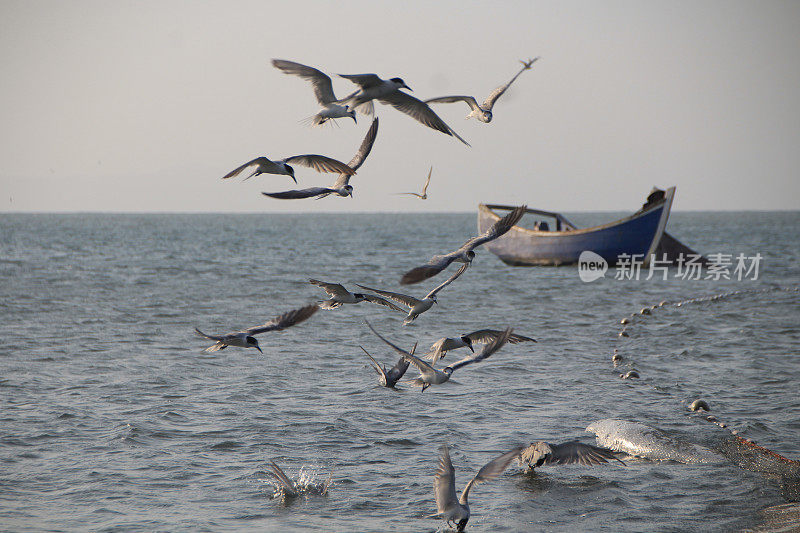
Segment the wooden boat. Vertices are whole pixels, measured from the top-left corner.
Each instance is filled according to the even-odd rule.
[[[653,253],[660,260],[663,253],[669,253],[668,260],[674,261],[678,253],[695,253],[664,232],[670,213],[675,187],[666,190],[654,189],[641,209],[629,216],[609,223],[587,228],[579,228],[559,213],[527,208],[526,213],[552,219],[554,228],[545,220],[536,222],[531,229],[517,225],[501,237],[483,245],[507,264],[516,266],[576,264],[582,251],[591,251],[601,256],[610,264],[616,264],[620,254],[637,255],[637,259],[647,266]],[[485,231],[501,217],[495,211],[512,210],[514,206],[490,204],[480,204],[478,212],[478,228],[481,233]]]

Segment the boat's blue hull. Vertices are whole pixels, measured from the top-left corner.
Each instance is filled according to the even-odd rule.
[[[536,231],[516,226],[503,236],[486,244],[485,247],[506,263],[514,265],[556,265],[577,263],[580,255],[583,251],[591,251],[601,256],[610,264],[615,264],[621,255],[638,255],[640,261],[647,263],[661,238],[667,221],[671,204],[673,188],[664,202],[645,211],[605,225],[569,231]],[[499,218],[486,205],[480,205],[478,223],[480,233],[485,231]]]

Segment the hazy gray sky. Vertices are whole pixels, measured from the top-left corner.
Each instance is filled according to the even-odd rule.
[[[556,210],[633,210],[653,185],[678,187],[674,209],[800,209],[800,2],[683,1],[545,2],[356,2],[10,1],[0,3],[0,57],[5,73],[0,88],[0,211],[185,211],[268,212],[291,211],[474,211],[478,202],[515,203]],[[473,147],[425,127],[390,107],[376,106],[382,123],[373,153],[353,180],[355,199],[276,201],[259,193],[293,188],[289,177],[263,175],[243,183],[219,181],[222,175],[260,154],[273,158],[312,152],[349,161],[369,126],[368,118],[340,123],[340,127],[310,129],[299,122],[318,110],[310,86],[271,67],[270,58],[292,59],[331,73],[375,73],[385,78],[401,75],[421,99],[450,94],[472,94],[480,100],[519,70],[518,58],[542,57],[496,105],[493,123],[465,122],[466,104],[438,105],[434,110]],[[332,184],[334,176],[297,168],[300,187]],[[419,190],[430,166],[435,168],[426,202],[391,193]],[[337,95],[355,87],[342,78],[333,79]]]

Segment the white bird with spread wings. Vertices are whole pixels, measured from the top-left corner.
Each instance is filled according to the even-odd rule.
[[[510,81],[503,85],[498,87],[484,100],[483,104],[479,105],[474,96],[446,96],[425,100],[425,104],[436,103],[450,103],[462,101],[466,103],[471,108],[471,112],[467,115],[467,119],[474,117],[480,121],[486,123],[490,123],[493,117],[492,110],[495,103],[506,91],[522,72],[531,68],[532,64],[540,58],[538,57],[525,61],[520,61],[524,66]]]

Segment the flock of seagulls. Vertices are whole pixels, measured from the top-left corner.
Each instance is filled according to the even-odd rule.
[[[368,302],[406,315],[401,324],[408,325],[436,304],[438,294],[464,274],[476,256],[476,248],[507,233],[527,211],[524,205],[513,210],[483,233],[471,238],[454,251],[432,257],[427,262],[404,273],[400,279],[400,285],[417,284],[438,275],[454,263],[462,265],[444,281],[420,298],[396,292],[355,284],[366,292],[351,292],[340,283],[308,278],[308,283],[323,289],[329,298],[282,313],[262,325],[226,334],[210,335],[195,327],[197,334],[215,343],[204,352],[215,352],[231,346],[256,349],[263,354],[256,336],[296,326],[312,317],[319,309],[334,310],[349,304]],[[472,110],[467,117],[486,123],[492,122],[494,105],[523,72],[531,68],[536,59],[522,61],[523,67],[511,80],[495,89],[480,106],[473,96],[445,96],[422,101],[402,90],[411,90],[401,77],[383,79],[375,74],[339,74],[359,88],[341,99],[334,94],[332,78],[318,69],[291,61],[274,58],[272,65],[285,74],[298,77],[310,83],[320,109],[308,119],[314,127],[343,118],[351,118],[357,123],[357,114],[375,115],[375,101],[392,107],[430,128],[469,144],[442,120],[428,104],[466,102]],[[397,363],[387,370],[361,345],[382,387],[393,388],[402,383],[421,388],[422,392],[430,387],[448,382],[455,371],[472,364],[485,361],[507,344],[537,341],[530,337],[514,333],[510,326],[502,330],[481,329],[462,335],[441,338],[432,344],[428,353],[421,357],[415,355],[417,344],[409,351],[404,350],[377,331],[369,322],[364,321],[374,335],[399,355]],[[547,464],[598,464],[617,459],[612,451],[573,441],[558,445],[540,441],[527,446],[518,446],[490,461],[467,483],[460,497],[456,496],[454,471],[447,446],[443,446],[434,480],[434,494],[438,512],[434,514],[462,532],[470,517],[468,497],[474,484],[492,480],[501,475],[515,457],[531,469]],[[303,166],[321,173],[334,173],[339,175],[331,187],[317,187],[262,193],[269,197],[282,200],[353,196],[352,178],[365,162],[376,141],[379,122],[376,115],[356,154],[347,164],[327,156],[315,154],[296,155],[273,161],[261,155],[223,176],[223,181],[243,174],[245,180],[261,174],[287,175],[297,184],[293,165]],[[275,479],[284,497],[295,497],[304,490],[271,460],[269,476]],[[441,368],[435,366],[450,351],[467,347],[472,354]],[[432,172],[432,166],[421,193],[404,193],[426,200]],[[401,381],[411,366],[419,373],[416,377]],[[323,488],[317,487],[316,493],[327,493],[327,483]],[[475,344],[484,346],[476,353]]]
[[[507,341],[512,332],[509,327],[490,343],[486,345],[480,353],[463,359],[440,370],[399,347],[381,335],[367,322],[368,326],[377,337],[400,354],[404,360],[417,368],[420,374],[416,379],[409,382],[413,385],[421,387],[423,392],[429,387],[447,382],[455,370],[472,363],[483,361],[502,347]]]
[[[470,106],[471,111],[467,118],[475,117],[486,124],[492,120],[492,109],[497,101],[525,70],[529,70],[537,58],[522,61],[523,67],[511,80],[495,89],[480,106],[473,96],[443,96],[422,101],[402,90],[413,91],[400,76],[384,80],[375,74],[338,74],[359,87],[356,91],[338,99],[333,89],[332,77],[316,68],[284,59],[272,59],[272,65],[285,74],[301,78],[310,84],[320,109],[307,120],[313,126],[320,126],[341,118],[351,118],[357,124],[357,114],[375,115],[374,101],[390,106],[428,127],[457,139],[469,147],[469,144],[438,116],[428,104],[433,103],[450,103],[464,101]],[[370,152],[377,136],[378,120],[376,116],[356,156],[347,164],[331,157],[317,154],[308,154],[293,156],[273,161],[265,156],[258,157],[242,165],[225,175],[222,179],[228,179],[247,172],[245,179],[263,174],[288,175],[297,184],[293,168],[290,163],[314,169],[318,172],[339,173],[339,177],[331,187],[315,187],[277,192],[264,192],[264,196],[284,200],[315,198],[320,199],[333,194],[342,197],[353,197],[353,188],[349,182]],[[432,171],[432,167],[421,193],[400,193],[426,199]]]

